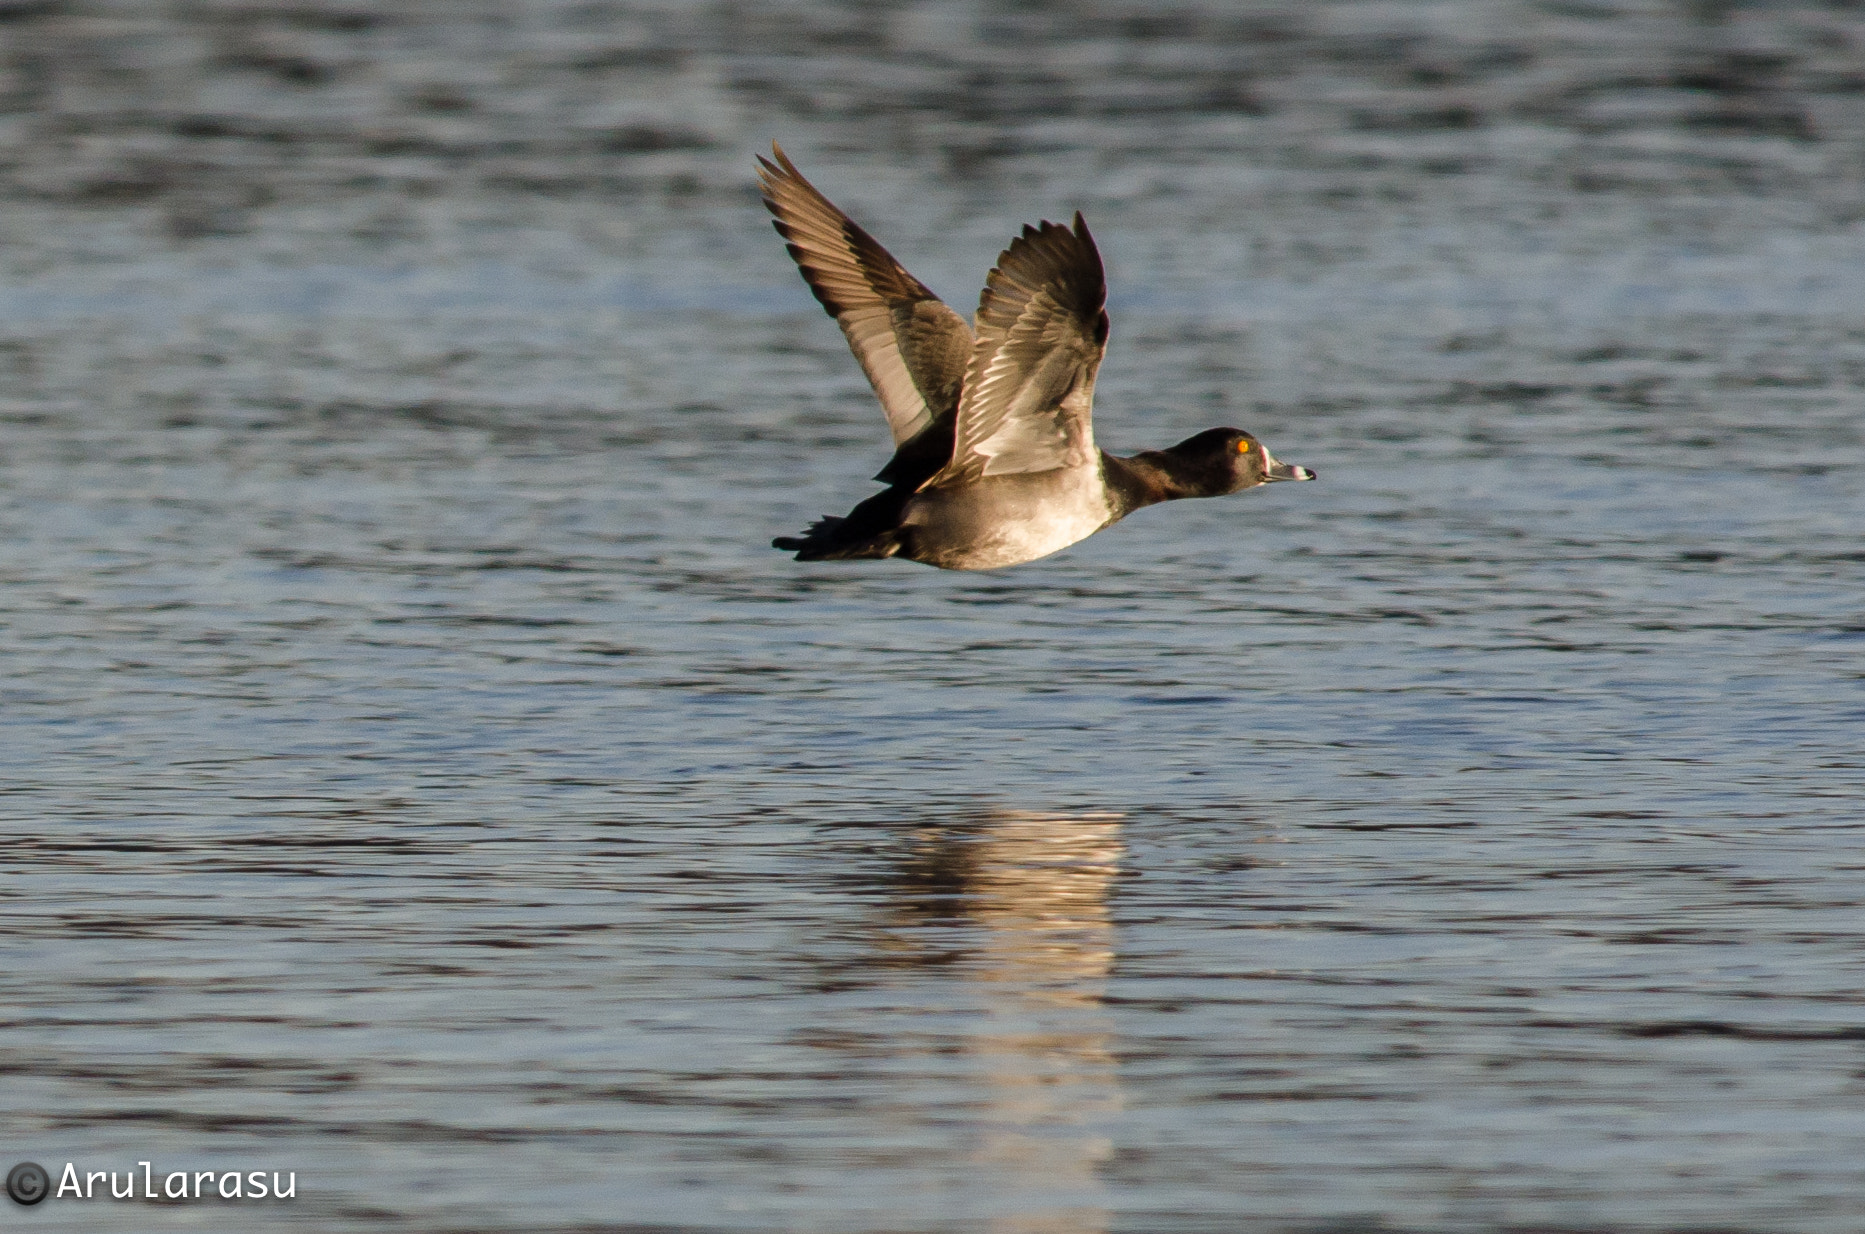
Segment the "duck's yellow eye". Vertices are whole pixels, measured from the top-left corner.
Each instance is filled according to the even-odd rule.
[[[1248,454],[1252,448],[1253,443],[1248,440],[1243,440],[1238,442],[1235,448],[1239,454]]]

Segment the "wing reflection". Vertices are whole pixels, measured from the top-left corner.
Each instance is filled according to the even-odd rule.
[[[958,825],[925,829],[903,869],[909,890],[895,905],[906,925],[965,925],[968,946],[943,958],[956,962],[975,991],[982,1013],[964,1042],[978,1065],[982,1131],[974,1154],[980,1189],[989,1188],[994,1216],[987,1227],[1002,1234],[1099,1231],[1109,1223],[1099,1171],[1113,1147],[1103,1128],[1120,1106],[1119,1077],[1112,1048],[1112,1028],[1102,1007],[1116,944],[1108,899],[1124,853],[1119,814],[1064,815],[1001,811]]]

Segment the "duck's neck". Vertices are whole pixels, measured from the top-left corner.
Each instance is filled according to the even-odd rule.
[[[1115,456],[1103,451],[1102,462],[1110,502],[1118,517],[1152,504],[1199,495],[1201,491],[1185,473],[1184,461],[1166,451],[1145,451],[1130,457]]]

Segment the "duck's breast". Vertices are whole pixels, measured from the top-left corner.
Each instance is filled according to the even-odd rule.
[[[908,557],[945,569],[982,570],[1018,564],[1047,556],[1100,530],[1114,519],[1099,466],[1092,465],[1032,474],[989,476],[965,485],[931,489],[914,496],[903,513],[902,528],[911,528]]]

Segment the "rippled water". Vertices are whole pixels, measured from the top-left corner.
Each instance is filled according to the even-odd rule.
[[[1864,582],[1865,180],[1857,175],[1865,21],[1843,8],[1479,3],[1393,6],[676,4],[177,8],[126,2],[6,6],[0,376],[0,758],[6,823],[0,1093],[9,1158],[83,1170],[296,1170],[292,1201],[52,1201],[15,1222],[73,1229],[1040,1231],[1854,1231],[1865,1196]],[[1084,208],[1107,254],[1116,299],[1098,432],[1117,451],[1163,445],[1216,422],[1248,427],[1322,480],[1153,510],[1050,560],[999,574],[951,575],[895,562],[803,567],[765,544],[869,493],[886,432],[859,372],[786,263],[751,194],[750,153],[771,136],[958,306],[1018,223]]]

